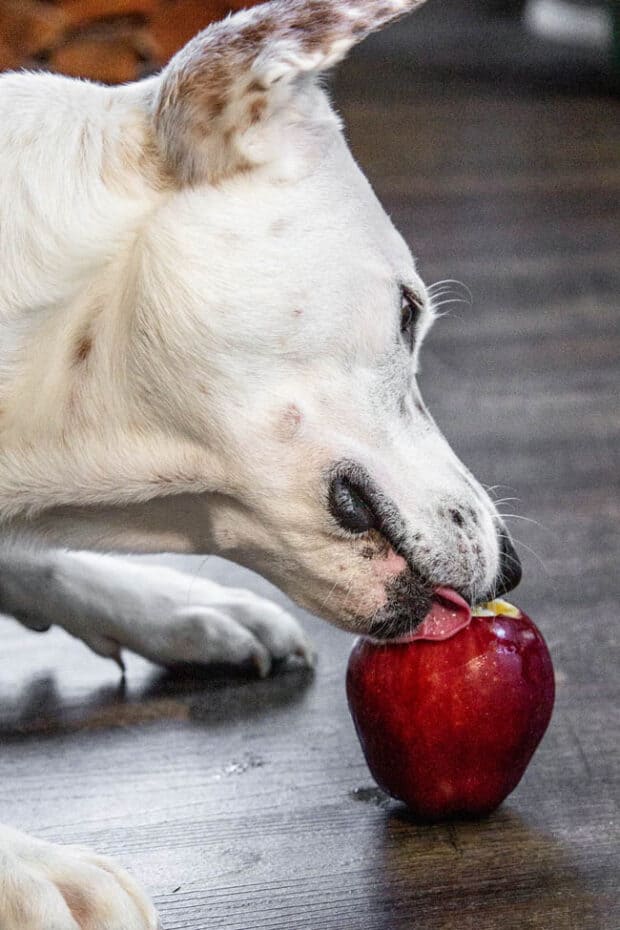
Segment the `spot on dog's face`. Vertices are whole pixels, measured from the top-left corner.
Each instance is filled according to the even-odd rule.
[[[422,404],[415,379],[419,348],[433,317],[429,300],[410,253],[350,155],[335,123],[327,121],[299,134],[299,147],[289,140],[281,163],[179,194],[158,216],[147,244],[148,265],[145,272],[169,318],[148,400],[152,416],[183,426],[184,436],[217,452],[229,482],[213,502],[206,546],[259,570],[305,606],[350,629],[365,630],[411,611],[417,621],[434,585],[450,585],[472,596],[491,587],[498,565],[495,516],[490,501],[453,454]],[[386,508],[381,527],[355,535],[339,525],[328,505],[332,469],[342,462],[352,463],[376,488]]]

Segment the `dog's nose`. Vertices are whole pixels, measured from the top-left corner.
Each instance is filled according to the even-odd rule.
[[[338,473],[331,481],[329,491],[329,508],[332,515],[341,527],[353,533],[363,533],[373,529],[380,529],[382,521],[370,487],[363,476]]]
[[[499,536],[499,542],[500,554],[498,574],[495,589],[495,597],[506,594],[518,586],[522,576],[522,569],[520,560],[510,538],[504,530]]]

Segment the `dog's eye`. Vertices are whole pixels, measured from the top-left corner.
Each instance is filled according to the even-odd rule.
[[[404,288],[401,297],[401,322],[400,329],[406,344],[411,351],[413,348],[416,324],[419,318],[422,308],[422,304],[420,298]]]

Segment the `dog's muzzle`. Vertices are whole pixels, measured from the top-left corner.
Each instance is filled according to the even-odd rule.
[[[333,467],[329,477],[328,504],[330,512],[340,527],[353,534],[361,535],[373,530],[381,534],[395,552],[403,555],[411,566],[417,585],[424,580],[418,573],[406,553],[406,530],[398,510],[392,501],[384,495],[374,483],[363,467],[353,462],[345,461]],[[507,594],[521,582],[522,572],[520,560],[505,526],[499,524],[497,532],[499,555],[498,571],[494,583],[481,599],[487,600]],[[454,523],[459,513],[450,510]],[[425,588],[430,582],[427,578]]]

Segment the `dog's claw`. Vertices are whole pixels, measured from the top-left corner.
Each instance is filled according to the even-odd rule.
[[[311,669],[315,668],[317,660],[317,652],[310,643],[298,647],[293,653],[296,657],[300,658],[307,667]]]
[[[259,678],[263,679],[267,677],[271,671],[272,663],[271,658],[266,649],[257,649],[251,656],[250,662],[252,666],[256,671]]]
[[[124,678],[126,674],[126,665],[124,661],[120,647],[118,647],[117,651],[109,657],[116,663],[120,670],[122,677]]]

